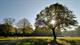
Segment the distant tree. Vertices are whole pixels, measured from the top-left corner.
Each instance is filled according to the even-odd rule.
[[[7,18],[3,19],[4,24],[3,22],[4,26],[7,26],[3,29],[5,29],[6,33],[13,33],[11,32],[16,30],[13,30],[14,26],[13,28],[13,24],[15,20],[16,19],[10,18]],[[11,30],[11,28],[12,28],[12,29]]]
[[[7,35],[5,36],[13,35],[11,34],[15,33],[15,28],[13,26],[4,24],[0,24],[0,33],[2,36]]]
[[[75,30],[75,34],[76,32],[79,37],[80,35],[80,26],[78,26]]]
[[[35,29],[35,33],[38,33],[35,35],[40,35],[41,36],[42,35],[47,36],[51,36],[52,35],[52,31],[49,27],[45,26],[47,27],[38,27]]]
[[[21,19],[17,24],[18,28],[20,28],[22,30],[23,34],[28,33],[28,34],[32,33],[32,26],[29,21],[25,18]]]
[[[35,33],[37,34],[34,35],[42,35],[47,36],[51,36],[52,32],[52,30],[48,27],[38,27],[35,29]]]
[[[6,18],[4,19],[3,20],[4,24],[11,25],[14,23],[15,19],[11,18]]]
[[[72,14],[72,11],[71,11],[64,6],[60,4],[56,3],[57,4],[53,4],[48,7],[47,7],[40,12],[37,16],[36,19],[36,24],[35,22],[36,29],[38,27],[42,27],[47,26],[51,29],[52,29],[53,34],[54,38],[54,42],[57,42],[56,41],[56,37],[55,30],[57,29],[62,30],[60,29],[66,30],[69,26],[69,29],[72,25],[73,26],[77,25],[77,21],[74,19],[76,18],[74,14]],[[56,43],[54,43],[54,44],[55,44]]]

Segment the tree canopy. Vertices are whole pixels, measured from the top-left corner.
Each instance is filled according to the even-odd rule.
[[[53,4],[49,6],[42,10],[41,11],[38,15],[37,13],[36,20],[35,26],[37,27],[40,27],[49,26],[50,28],[55,27],[57,27],[55,28],[60,30],[61,29],[65,30],[67,27],[76,26],[78,23],[76,19],[74,18],[76,18],[74,14],[73,14],[71,10],[70,10],[66,7],[61,4],[55,3],[57,4]],[[50,24],[50,23],[52,20],[55,21],[55,24]],[[52,23],[53,23],[53,22],[52,21]]]
[[[23,33],[32,33],[32,29],[33,31],[32,26],[29,21],[25,18],[21,19],[17,24],[18,28],[21,28],[18,30],[22,30]]]

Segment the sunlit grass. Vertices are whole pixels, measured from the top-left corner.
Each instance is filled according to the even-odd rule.
[[[20,44],[24,45],[28,45],[35,44],[35,42],[42,44],[41,45],[44,43],[45,44],[47,44],[47,42],[52,42],[53,41],[53,37],[45,37],[41,36],[43,37],[39,36],[41,37],[37,36],[36,37],[32,36],[34,37],[0,37],[0,41],[3,41],[8,40],[6,41],[13,40],[24,40],[22,39],[26,40],[22,42],[17,42],[17,45],[21,45]],[[74,44],[75,41],[76,45],[78,42],[78,45],[80,44],[80,37],[57,37],[57,41],[59,44],[68,45]],[[43,42],[43,43],[39,43],[41,42]]]
[[[35,39],[48,40],[53,40],[53,37],[40,37],[36,36],[38,37],[0,37],[0,40],[19,40],[26,39],[30,39],[35,40]],[[80,37],[57,37],[57,39],[59,39],[63,40],[64,39],[69,41],[72,40],[80,40]]]

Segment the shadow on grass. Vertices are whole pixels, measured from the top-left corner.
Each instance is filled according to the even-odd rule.
[[[24,39],[26,40],[15,41],[17,42],[13,42],[9,43],[11,42],[6,43],[2,43],[2,44],[0,42],[0,45],[53,45],[55,44],[54,41],[45,39]],[[69,40],[61,39],[57,39],[60,40],[56,42],[56,45],[80,45],[80,40]]]
[[[42,39],[34,40],[28,40],[30,39],[26,40],[25,41],[16,43],[17,44],[15,45],[64,45],[57,42],[56,43],[56,44],[55,43],[54,41],[49,41],[49,42],[46,40],[40,40]]]
[[[43,40],[24,40],[26,41],[16,43],[16,45],[47,45],[48,44],[47,41]]]
[[[80,45],[80,40],[70,40],[60,39],[61,41],[65,41],[62,43],[66,42],[66,44],[73,45]]]

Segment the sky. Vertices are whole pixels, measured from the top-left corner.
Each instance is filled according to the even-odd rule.
[[[46,7],[52,4],[58,3],[63,5],[67,7],[68,8],[70,8],[68,9],[73,11],[73,15],[74,13],[77,18],[76,18],[78,21],[80,25],[80,19],[79,21],[80,17],[79,15],[80,13],[80,0],[0,0],[0,21],[1,23],[3,19],[6,18],[14,18],[15,19],[15,23],[17,23],[20,19],[25,18],[27,18],[32,25],[34,25],[36,16],[38,13]]]

